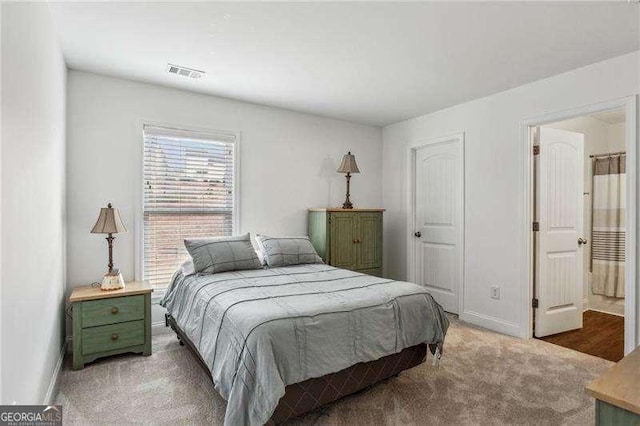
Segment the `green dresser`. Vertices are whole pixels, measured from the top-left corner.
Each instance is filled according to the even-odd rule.
[[[85,286],[75,288],[69,300],[72,306],[73,320],[73,370],[83,369],[84,364],[101,357],[129,352],[151,355],[151,295],[152,289],[147,284],[138,282],[131,282],[126,284],[124,289],[112,291],[101,291],[99,287]]]
[[[326,263],[333,266],[378,276],[382,276],[383,228],[383,209],[309,209],[308,234],[316,250]]]

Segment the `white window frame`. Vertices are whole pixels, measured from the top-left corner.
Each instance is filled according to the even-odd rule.
[[[137,162],[139,169],[137,176],[138,181],[136,187],[136,198],[134,202],[135,210],[135,281],[142,281],[144,273],[144,215],[143,211],[144,201],[144,130],[145,126],[165,128],[172,130],[197,133],[203,135],[210,136],[213,140],[217,137],[228,137],[232,136],[236,139],[233,144],[234,166],[233,196],[234,206],[232,217],[232,231],[234,235],[240,234],[240,213],[241,209],[240,198],[240,193],[241,187],[240,180],[241,158],[240,152],[241,138],[241,132],[237,131],[217,130],[190,125],[161,122],[149,120],[143,120],[138,123],[140,145],[138,148],[139,158]]]

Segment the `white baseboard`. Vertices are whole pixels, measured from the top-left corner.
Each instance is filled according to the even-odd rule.
[[[53,403],[53,399],[55,396],[56,391],[58,387],[58,383],[60,372],[62,368],[63,363],[67,345],[65,340],[62,346],[59,355],[57,362],[55,367],[46,393],[42,405],[49,405]]]
[[[616,316],[623,317],[624,319],[624,314],[620,314],[615,312],[607,311],[604,310],[591,308],[592,309],[587,309],[593,311],[607,314]]]
[[[156,322],[152,322],[151,326],[152,330],[152,335],[156,335],[169,333],[173,333],[173,330],[169,327],[167,327],[164,321],[160,321]]]
[[[519,324],[491,316],[468,310],[466,310],[460,315],[460,319],[465,322],[475,325],[500,333],[516,337],[521,337]]]
[[[589,310],[589,302],[588,298],[583,298],[583,312]]]
[[[152,322],[151,325],[152,328],[162,327],[166,327],[166,325],[164,321],[158,321],[156,322]]]

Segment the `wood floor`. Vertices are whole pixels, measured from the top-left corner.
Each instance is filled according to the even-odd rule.
[[[578,351],[616,362],[622,359],[624,355],[624,317],[593,311],[585,311],[583,314],[583,328],[553,335],[541,338],[541,340]]]

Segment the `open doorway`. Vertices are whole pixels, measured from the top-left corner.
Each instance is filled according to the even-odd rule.
[[[534,310],[533,333],[535,338],[613,361],[619,361],[625,354],[625,259],[627,224],[626,194],[627,186],[626,171],[627,159],[626,116],[624,107],[549,123],[534,128],[533,199],[534,236],[533,242],[534,280]]]

